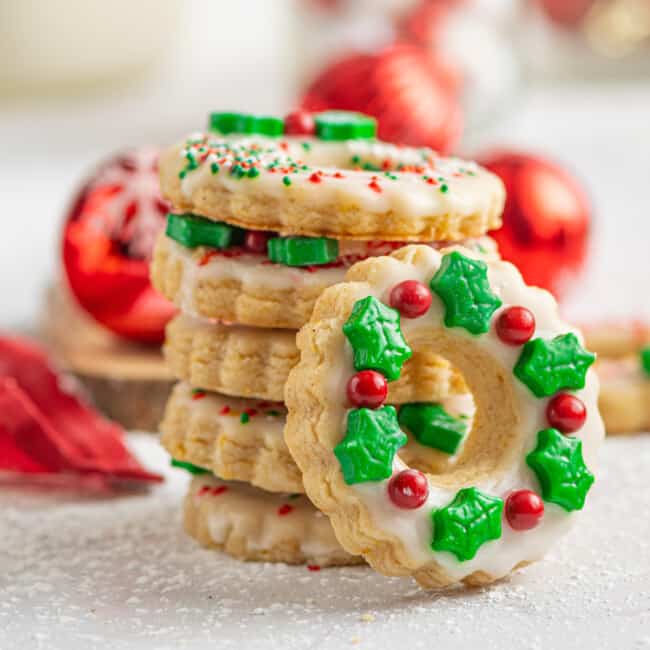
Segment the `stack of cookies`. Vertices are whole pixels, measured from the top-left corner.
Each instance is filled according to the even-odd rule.
[[[390,253],[410,241],[441,249],[459,243],[487,259],[498,257],[494,243],[484,233],[498,226],[505,194],[499,179],[472,163],[438,157],[429,150],[398,147],[375,140],[375,120],[353,113],[329,112],[312,115],[300,112],[283,119],[233,113],[212,113],[207,132],[195,134],[163,154],[160,163],[162,194],[173,205],[165,233],[157,242],[151,272],[154,286],[178,307],[181,313],[168,325],[164,350],[169,369],[178,380],[161,423],[162,441],[176,463],[194,474],[185,503],[185,530],[203,545],[218,548],[238,558],[325,566],[360,562],[340,547],[328,520],[305,497],[301,475],[282,437],[285,423],[284,386],[289,372],[300,360],[295,333],[309,320],[315,301],[324,289],[344,280],[348,268],[357,261]],[[412,404],[405,426],[410,435],[414,466],[426,459],[426,469],[445,468],[468,431],[472,405],[463,382],[444,359],[425,351],[413,354],[399,379],[388,387],[378,384],[371,370],[346,387],[351,402],[371,405],[382,391],[389,404]],[[417,298],[405,287],[400,300],[417,308]],[[431,212],[441,216],[435,220],[423,218]]]

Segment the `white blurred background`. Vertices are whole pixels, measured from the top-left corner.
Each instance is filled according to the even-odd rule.
[[[391,15],[412,6],[414,0],[248,0],[242,3],[223,0],[20,0],[0,0],[0,183],[3,211],[0,245],[0,327],[30,326],[37,316],[44,290],[58,273],[60,228],[71,195],[95,162],[121,147],[148,143],[165,144],[204,126],[208,111],[222,109],[284,113],[293,106],[305,82],[336,48],[375,48],[392,38]],[[615,14],[606,30],[591,13],[579,30],[556,29],[525,1],[468,2],[444,37],[444,48],[467,68],[472,84],[465,88],[466,132],[454,150],[471,156],[494,146],[514,146],[551,156],[583,180],[594,206],[594,235],[591,255],[583,276],[568,295],[564,310],[581,320],[627,316],[650,316],[648,285],[650,278],[650,57],[640,18],[631,26]],[[607,32],[628,34],[629,52],[615,39],[602,38]]]

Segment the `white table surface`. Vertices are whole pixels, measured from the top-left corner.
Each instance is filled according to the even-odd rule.
[[[567,649],[650,649],[650,513],[647,476],[650,463],[649,435],[607,440],[598,479],[580,521],[545,560],[489,588],[427,594],[409,579],[385,578],[364,567],[322,570],[316,573],[301,567],[240,562],[201,548],[181,532],[180,503],[188,479],[183,471],[167,468],[168,458],[151,435],[132,435],[133,448],[151,466],[167,474],[167,483],[144,494],[102,499],[11,489],[0,490],[0,649],[5,650],[45,649],[82,650],[247,648],[265,650],[303,648],[391,648]]]

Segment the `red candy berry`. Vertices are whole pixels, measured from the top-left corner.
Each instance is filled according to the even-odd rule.
[[[272,235],[273,234],[263,231],[256,231],[252,230],[246,232],[244,243],[244,247],[249,251],[260,254],[267,254],[267,244]]]
[[[372,370],[362,370],[351,377],[348,382],[347,387],[347,396],[350,403],[357,407],[376,408],[382,405],[386,398],[388,389],[386,378],[379,372]]]
[[[315,132],[315,122],[312,113],[304,110],[297,110],[288,114],[285,118],[285,134],[290,135],[313,135]]]
[[[521,345],[527,342],[533,335],[535,331],[535,318],[531,311],[523,307],[515,306],[508,308],[501,312],[496,322],[496,330],[499,337],[503,342],[512,345]]]
[[[505,509],[506,518],[511,528],[519,531],[532,529],[537,526],[544,513],[544,504],[541,497],[532,491],[523,489],[511,493],[506,500]]]
[[[546,412],[548,422],[554,428],[565,434],[572,433],[580,429],[584,424],[586,417],[586,408],[583,402],[578,398],[568,393],[559,393],[549,401]]]
[[[398,284],[391,290],[390,297],[390,305],[401,313],[406,318],[415,318],[421,316],[429,309],[432,299],[431,293],[427,287],[421,282],[414,280],[407,280]]]
[[[428,482],[426,477],[422,472],[412,469],[402,471],[391,478],[388,485],[388,493],[391,500],[397,507],[404,509],[414,509],[420,507],[426,500],[428,496]]]

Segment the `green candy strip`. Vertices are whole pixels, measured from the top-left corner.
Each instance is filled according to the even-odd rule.
[[[209,117],[209,126],[210,130],[224,135],[233,134],[252,134],[270,136],[281,136],[284,132],[284,121],[279,118],[271,116],[260,116],[251,114],[230,112],[212,112]]]
[[[316,134],[319,139],[329,141],[340,141],[354,139],[372,139],[376,137],[377,127],[377,121],[372,117],[360,113],[344,111],[325,111],[314,116],[316,130]]]
[[[224,249],[242,243],[244,238],[244,230],[221,222],[217,222],[191,214],[179,214],[169,213],[167,220],[166,235],[186,247],[193,248],[203,245],[219,249]]]
[[[327,238],[285,237],[278,237],[268,240],[267,247],[268,257],[273,262],[290,266],[306,266],[327,264],[336,260],[339,253],[338,241]]]
[[[641,350],[639,354],[640,358],[641,367],[645,375],[650,378],[650,345]]]
[[[189,462],[179,461],[175,459],[171,459],[170,463],[172,467],[182,469],[194,475],[200,475],[210,473],[209,470],[203,468],[195,465]]]
[[[425,446],[439,450],[448,454],[453,454],[457,451],[467,432],[467,424],[461,419],[451,416],[440,404],[432,403],[410,403],[404,405],[400,408],[398,420],[401,427],[410,431],[419,443]]]

